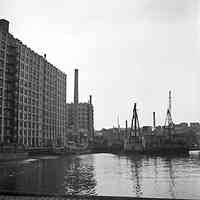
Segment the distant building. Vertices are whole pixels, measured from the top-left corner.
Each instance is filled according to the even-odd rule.
[[[66,75],[46,60],[46,55],[43,57],[39,55],[25,45],[19,40],[13,37],[9,32],[9,22],[2,19],[0,22],[0,142],[4,144],[12,143],[26,145],[24,146],[31,147],[46,146],[53,145],[64,146],[65,138],[65,122],[66,86]]]
[[[152,135],[152,129],[153,131],[152,126],[143,126],[142,129],[141,133],[143,134],[141,135]]]
[[[107,129],[103,129],[99,131],[98,131],[100,135],[101,132],[101,135],[103,139],[103,140],[107,142],[108,146],[112,146],[114,144],[123,143],[123,140],[124,142],[125,138],[127,138],[130,133],[130,128],[128,128],[127,132],[126,130],[125,128],[113,128],[115,127]]]
[[[190,125],[190,129],[196,132],[200,132],[200,123],[198,122],[191,122]]]
[[[175,124],[175,127],[188,127],[188,123],[184,122],[182,122],[178,124]]]
[[[190,125],[190,127],[200,127],[200,123],[198,122],[191,122]]]

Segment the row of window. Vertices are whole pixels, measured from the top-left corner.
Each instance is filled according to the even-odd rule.
[[[23,94],[28,96],[26,97],[31,97],[35,99],[39,99],[39,93],[36,92],[30,89],[27,89],[23,87],[20,87],[20,91],[19,91],[21,95]]]
[[[39,137],[39,131],[37,130],[38,131],[27,129],[20,129],[19,132],[19,137],[25,137],[23,138],[30,137],[32,136],[33,137]]]

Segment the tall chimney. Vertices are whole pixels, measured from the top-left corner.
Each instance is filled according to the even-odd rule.
[[[75,73],[74,84],[74,104],[78,104],[78,69],[75,69]]]
[[[89,103],[91,106],[92,102],[92,95],[90,95],[89,98]]]
[[[128,123],[126,119],[125,124],[126,137],[128,137]]]
[[[153,129],[155,129],[156,125],[155,112],[153,112]]]
[[[74,130],[75,134],[78,134],[78,69],[75,69],[74,85]]]

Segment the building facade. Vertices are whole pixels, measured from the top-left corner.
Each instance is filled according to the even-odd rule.
[[[8,144],[11,143],[16,143],[30,147],[47,146],[54,145],[63,146],[65,141],[65,133],[66,135],[65,127],[66,121],[65,116],[66,94],[66,75],[46,60],[46,56],[40,56],[9,33],[9,22],[5,20],[0,20],[0,142]]]
[[[88,102],[90,103],[79,103],[78,106],[78,124],[77,122],[78,129],[78,133],[79,134],[74,134],[75,127],[74,125],[75,109],[74,103],[67,104],[66,107],[66,113],[68,121],[67,122],[67,131],[71,139],[76,141],[77,142],[82,138],[86,138],[90,140],[92,140],[92,139],[94,135],[94,130],[93,111],[93,107],[92,103]],[[77,135],[80,137],[81,138],[77,138]]]

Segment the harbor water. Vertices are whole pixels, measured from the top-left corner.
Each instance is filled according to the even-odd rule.
[[[127,156],[123,155],[107,154],[99,154],[77,155],[62,157],[51,156],[41,157],[35,157],[20,161],[12,161],[0,163],[0,191],[12,191],[26,193],[60,194],[78,194],[122,196],[172,198],[200,199],[200,157],[198,153],[195,153],[188,156],[171,157],[159,157],[135,156],[131,155]]]

